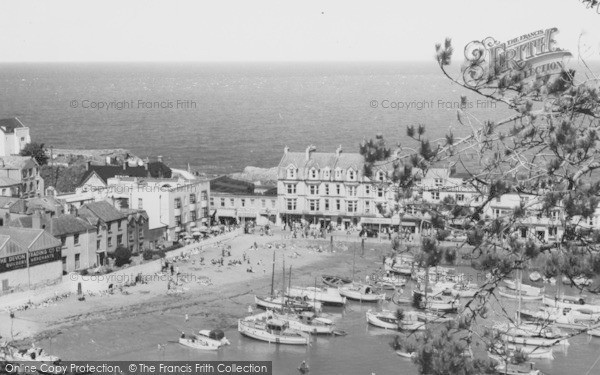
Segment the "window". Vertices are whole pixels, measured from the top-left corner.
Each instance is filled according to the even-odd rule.
[[[202,210],[203,214],[203,217],[208,217],[209,215],[209,211],[208,207],[204,207]]]
[[[310,199],[309,202],[309,210],[312,211],[319,211],[319,200],[317,199]]]
[[[382,181],[386,180],[385,179],[385,173],[381,170],[377,172],[377,180]]]
[[[191,195],[190,193],[189,200],[190,204],[192,204],[196,203],[196,195],[192,193]]]
[[[263,199],[262,198],[261,203],[262,208],[265,208],[266,206],[266,201],[267,200]]]
[[[277,207],[276,206],[276,200],[271,200],[272,209],[273,208]]]
[[[436,187],[441,187],[443,184],[443,180],[440,178],[436,178],[434,181]]]
[[[97,246],[96,248],[97,250],[101,248],[101,240],[97,240],[96,244]]]
[[[175,198],[174,202],[175,204],[175,208],[180,209],[182,205],[181,202],[181,198]]]
[[[117,235],[117,244],[123,244],[123,236],[124,235],[121,234]]]
[[[100,235],[100,225],[98,225],[96,229],[96,234],[99,235]]]
[[[346,187],[347,195],[350,196],[356,196],[357,194],[357,187],[355,186],[348,186]]]
[[[357,201],[347,201],[347,212],[357,212]]]
[[[350,181],[354,181],[356,177],[356,172],[351,169],[350,169],[347,174],[347,176]]]
[[[253,207],[254,207],[255,203],[255,199],[250,199],[250,206]]]
[[[234,204],[234,199],[232,198],[230,198],[230,206],[232,206],[233,208]]]
[[[214,206],[215,202],[214,204],[214,197],[211,196],[210,199],[210,206]]]
[[[67,237],[63,236],[61,238],[61,245],[64,246],[66,245],[66,238]]]
[[[286,199],[286,204],[287,210],[296,210],[297,204],[297,199]]]
[[[120,231],[122,230],[122,221],[120,220],[118,221],[117,222],[117,230]]]
[[[220,198],[220,205],[221,207],[225,207],[225,198]]]
[[[190,211],[190,220],[192,221],[196,221],[197,219],[197,212],[195,210],[191,210],[193,211]]]
[[[330,193],[329,184],[325,184],[325,195],[329,195]]]
[[[138,209],[143,209],[143,200],[142,198],[138,198],[138,205],[137,203]]]
[[[317,179],[318,175],[318,171],[314,168],[312,168],[309,175],[311,179]]]
[[[369,201],[365,201],[365,213],[370,213],[370,203]]]
[[[343,172],[339,169],[336,169],[335,172],[335,179],[337,180],[341,179],[342,173]]]
[[[287,189],[287,193],[290,194],[296,194],[296,185],[294,184],[288,184],[286,185]]]
[[[295,179],[296,177],[296,170],[293,166],[289,166],[287,170],[287,178],[290,179]]]
[[[108,237],[108,238],[107,242],[109,248],[110,247],[112,246],[112,237]]]
[[[370,185],[365,185],[365,194],[366,196],[370,196],[371,188],[370,190]]]
[[[377,187],[377,196],[380,198],[384,197],[384,189],[381,187]]]
[[[144,238],[143,228],[141,225],[138,229],[138,237],[140,240]]]
[[[463,202],[465,199],[464,194],[457,194],[456,198],[457,202]]]
[[[316,185],[309,185],[309,191],[310,195],[317,195],[318,193],[318,186]]]
[[[337,195],[341,195],[341,186],[340,184],[336,184],[336,191]]]
[[[246,200],[243,198],[241,200],[241,207],[245,207]]]
[[[79,234],[74,234],[74,245],[79,245]]]
[[[324,202],[324,209],[325,211],[329,211],[330,207],[329,203],[329,199],[325,199]]]
[[[206,201],[208,199],[208,195],[207,191],[202,191],[201,194],[201,199],[202,201]]]
[[[80,254],[75,254],[75,270],[80,269]]]
[[[436,191],[432,192],[432,199],[434,200],[438,200],[440,199],[440,195],[439,191]]]
[[[174,217],[175,221],[175,226],[180,226],[181,224],[181,217],[182,216],[178,215]]]
[[[341,209],[341,200],[337,199],[336,202],[336,210],[340,211]]]
[[[323,179],[324,179],[328,180],[330,177],[330,171],[327,167],[326,169],[324,169],[322,173],[323,173]]]

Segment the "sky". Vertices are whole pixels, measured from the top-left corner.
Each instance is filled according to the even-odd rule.
[[[0,43],[1,49],[0,62],[156,62],[179,61],[183,62],[266,61],[423,61],[432,59],[435,44],[451,36],[455,48],[461,51],[468,42],[491,36],[498,40],[505,41],[536,30],[557,27],[560,31],[556,37],[559,47],[568,49],[575,53],[580,45],[587,60],[600,60],[600,11],[590,10],[579,0],[426,0],[364,1],[218,0],[207,1],[105,0],[97,1],[77,0],[0,0]]]

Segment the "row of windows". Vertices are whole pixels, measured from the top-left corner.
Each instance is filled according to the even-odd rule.
[[[22,179],[28,178],[29,177],[33,177],[33,176],[38,174],[38,169],[36,168],[32,168],[28,169],[24,169],[21,171],[22,175]]]
[[[342,195],[342,184],[326,184],[316,185],[310,184],[312,185],[308,185],[308,195],[321,195],[320,193],[322,190],[325,196],[332,195]],[[364,185],[364,196],[370,196],[374,190],[376,197],[384,197],[385,193],[385,189],[381,187],[377,187],[369,185]],[[350,196],[357,196],[358,186],[344,186],[345,195]],[[297,184],[286,184],[285,187],[287,194],[297,194]]]
[[[344,201],[339,199],[332,200],[328,199],[324,199],[323,204],[323,211],[341,211],[343,206],[346,212],[358,212],[358,201],[352,200],[348,200]],[[309,211],[321,211],[320,207],[321,203],[321,199],[308,199],[307,204]],[[292,211],[297,210],[297,198],[287,198],[285,203],[287,210]],[[370,213],[373,205],[369,201],[365,202],[364,201],[365,213]]]
[[[239,207],[257,207],[257,199],[252,198],[248,199],[244,198],[237,198],[239,203]],[[235,202],[236,204],[236,199],[234,198],[225,199],[227,198],[221,198],[219,203],[220,207],[236,207]],[[261,209],[262,208],[268,208],[267,199],[259,199]],[[276,208],[276,199],[270,199],[270,204],[271,208]],[[229,206],[226,204],[229,203]],[[249,204],[249,206],[246,205]]]
[[[331,177],[331,170],[328,168],[321,170],[315,168],[311,168],[308,172],[308,179],[315,180],[321,179],[324,180],[329,180]],[[347,180],[354,181],[358,181],[358,172],[352,169],[350,169],[345,172],[341,169],[335,169],[334,174],[334,178],[337,180],[341,180],[344,175]],[[298,176],[298,169],[294,166],[289,166],[286,173],[287,179],[296,179]],[[384,181],[386,176],[386,172],[379,170],[375,175],[376,180],[380,181]]]
[[[193,204],[197,202],[197,199],[196,194],[193,193],[189,195],[189,204]],[[175,198],[174,201],[175,208],[181,208],[182,206],[182,202],[181,198]],[[208,199],[208,195],[207,191],[202,191],[201,194],[201,198],[200,196],[201,201],[205,201]],[[187,205],[188,203],[188,197],[184,195],[183,201],[183,205]],[[138,199],[138,207],[141,203],[141,199]]]
[[[190,221],[194,221],[198,220],[198,214],[196,210],[193,210],[189,212],[189,221],[187,213],[183,213],[183,215],[176,215],[174,218],[175,222],[175,226],[179,226],[183,223],[187,223]],[[209,211],[208,207],[204,207],[206,208],[202,208],[202,217],[208,217],[209,215]]]

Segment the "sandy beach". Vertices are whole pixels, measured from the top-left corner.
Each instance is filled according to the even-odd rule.
[[[131,348],[136,345],[150,345],[155,349],[158,342],[152,342],[152,332],[158,328],[172,330],[174,339],[184,329],[208,329],[212,328],[229,329],[236,326],[237,319],[247,314],[249,305],[254,307],[254,294],[265,295],[270,293],[273,252],[276,258],[275,273],[275,288],[280,290],[283,283],[282,273],[285,260],[287,284],[291,265],[292,269],[292,285],[312,285],[324,273],[340,274],[351,276],[353,265],[353,254],[356,249],[355,279],[361,279],[381,266],[381,256],[390,249],[389,241],[369,240],[365,245],[365,255],[361,256],[361,245],[357,236],[340,237],[344,242],[335,239],[332,253],[330,240],[298,239],[283,238],[289,233],[276,232],[274,236],[242,235],[190,256],[188,261],[175,263],[181,273],[190,281],[180,286],[185,292],[178,294],[167,294],[167,282],[165,277],[152,278],[145,284],[139,284],[125,289],[127,294],[116,292],[111,295],[88,296],[85,301],[77,301],[75,294],[53,305],[40,308],[17,311],[12,321],[5,311],[0,312],[0,335],[10,339],[12,322],[12,336],[17,343],[25,345],[33,341],[42,345],[49,351],[65,358],[88,360],[127,357],[125,348]],[[221,259],[221,249],[230,247],[231,256],[224,258],[224,266],[211,264],[211,259]],[[244,252],[251,262],[227,266],[229,260],[243,260]],[[198,263],[201,257],[205,259],[203,267]],[[255,243],[259,246],[256,250],[251,249]],[[144,338],[140,337],[140,331],[145,333]],[[250,266],[254,272],[246,272]],[[209,279],[212,285],[205,285]],[[184,320],[187,314],[189,321]]]

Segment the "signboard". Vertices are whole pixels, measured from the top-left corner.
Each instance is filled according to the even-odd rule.
[[[56,261],[60,261],[62,256],[61,249],[59,246],[54,248],[44,249],[30,252],[29,266],[30,267]],[[27,253],[22,253],[6,257],[0,258],[0,273],[11,271],[24,268],[27,268]]]
[[[61,261],[61,247],[56,247],[54,248],[44,249],[30,252],[29,267],[38,265],[55,261]]]
[[[23,254],[18,254],[11,256],[0,258],[0,273],[6,272],[27,267],[27,257],[26,253],[21,253]]]

